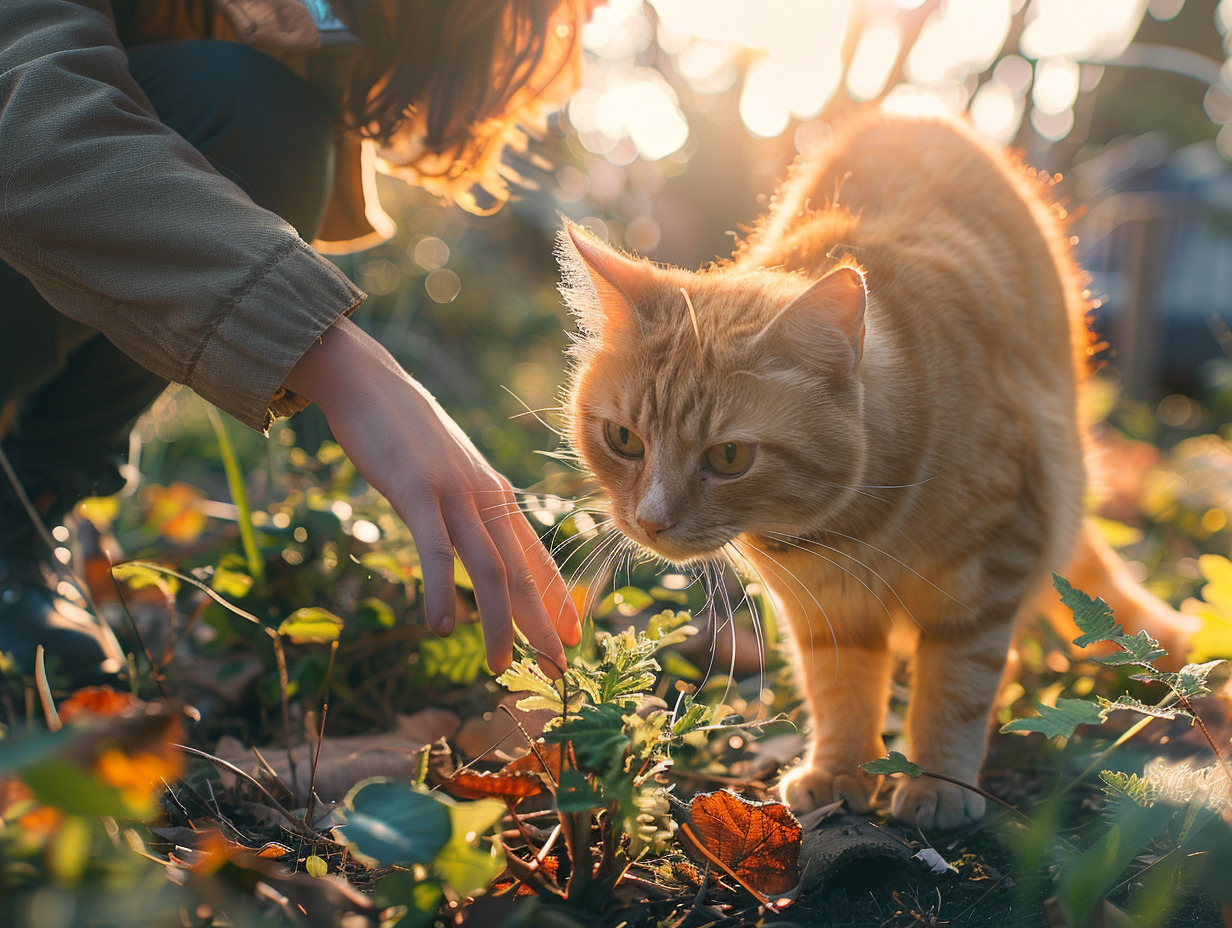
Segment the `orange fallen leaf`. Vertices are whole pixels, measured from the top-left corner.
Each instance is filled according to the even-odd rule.
[[[705,857],[718,865],[747,889],[767,903],[795,888],[799,881],[799,857],[802,838],[801,825],[782,802],[753,802],[726,789],[695,796],[689,807],[690,822],[682,826],[681,833]]]
[[[66,723],[78,716],[87,715],[110,717],[122,716],[131,710],[143,710],[147,704],[130,693],[121,692],[107,687],[86,687],[76,691],[58,706],[58,714],[61,721]]]
[[[456,799],[477,799],[492,798],[515,802],[527,797],[537,795],[545,790],[539,775],[529,772],[499,773],[479,772],[466,768],[460,768],[441,781],[440,788]]]
[[[564,744],[560,742],[549,745],[539,738],[533,745],[529,752],[509,762],[502,768],[501,773],[506,774],[525,772],[546,774],[557,784],[565,767]]]
[[[447,743],[442,739],[431,746],[427,763],[428,779],[456,799],[494,798],[515,803],[525,798],[545,792],[545,777],[553,784],[558,782],[564,759],[561,745],[547,745],[540,741],[535,743],[531,752],[508,763],[498,772],[480,772],[465,767],[455,768],[455,759]]]
[[[294,853],[293,849],[284,845],[274,842],[268,842],[255,851],[255,856],[260,859],[277,859],[285,856]]]

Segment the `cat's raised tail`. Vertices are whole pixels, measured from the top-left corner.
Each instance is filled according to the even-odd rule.
[[[1169,653],[1156,664],[1167,669],[1178,669],[1185,664],[1192,636],[1203,626],[1201,618],[1176,610],[1147,590],[1117,553],[1106,542],[1095,524],[1086,519],[1072,557],[1063,574],[1072,586],[1092,597],[1100,597],[1112,608],[1115,618],[1129,635],[1145,629]],[[1049,585],[1039,592],[1028,605],[1028,614],[1044,614],[1062,634],[1071,639],[1077,636],[1078,630],[1067,608],[1061,604],[1055,590]]]

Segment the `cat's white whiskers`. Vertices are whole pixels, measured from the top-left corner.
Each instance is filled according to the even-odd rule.
[[[702,562],[702,574],[707,592],[707,607],[710,644],[709,653],[709,662],[703,676],[703,683],[710,679],[715,669],[718,635],[726,623],[718,621],[719,611],[716,603],[720,592],[724,593],[721,575],[711,574],[712,562],[707,560]],[[731,690],[734,674],[735,643],[733,623],[733,631],[731,664],[723,693],[718,702],[725,703]]]
[[[836,656],[835,671],[837,673],[838,638],[827,612],[815,595],[799,577],[769,552],[762,550],[764,557],[794,582],[795,586],[805,591],[825,621],[830,634],[831,643],[834,647]],[[741,552],[739,539],[734,539],[731,543],[743,561],[747,563],[764,585],[774,586],[766,583],[764,578],[748,557]],[[816,650],[813,635],[812,623],[808,621],[809,639],[809,654],[814,663],[810,668],[810,685],[815,673],[815,662]],[[800,607],[803,614],[807,616],[809,611],[792,586],[788,585],[789,591]],[[781,579],[783,575],[776,571],[776,575]]]
[[[716,571],[716,584],[721,596],[726,616],[724,624],[728,631],[731,644],[729,662],[727,675],[728,681],[724,694],[724,702],[731,690],[735,676],[735,666],[737,645],[735,613],[728,595],[726,584],[724,584],[721,572]]]
[[[886,551],[864,540],[840,532],[827,529],[826,533],[861,544],[890,559],[907,570],[922,581],[957,605],[969,611],[974,612],[972,608],[946,591],[905,562]],[[813,539],[804,539],[811,542]]]
[[[807,539],[805,544],[798,543],[798,537],[767,530],[766,535],[773,537],[781,543],[816,557],[833,566],[849,576],[862,586],[881,606],[887,617],[893,620],[894,616],[884,601],[872,587],[856,573],[817,551],[811,549],[808,545],[814,545],[847,557],[869,572],[887,588],[902,607],[907,616],[919,626],[919,624],[902,598],[886,578],[871,567],[852,555],[837,548],[825,545],[812,539]]]
[[[575,544],[579,548],[583,547],[586,543],[592,541],[606,530],[613,527],[613,520],[607,519],[596,523],[584,532],[580,532],[563,538],[559,538],[560,526],[555,526],[550,534],[550,543],[549,551],[555,556],[571,544]]]
[[[509,418],[518,418],[525,415],[529,415],[551,432],[559,437],[564,438],[562,431],[549,423],[539,414],[542,412],[560,412],[562,407],[548,407],[541,410],[534,409],[528,404],[511,389],[503,384],[502,388],[519,403],[524,407],[525,412]]]
[[[893,485],[865,485],[843,484],[833,484],[831,485],[854,489],[906,489],[919,487],[938,479],[939,475],[934,475],[913,483]]]
[[[757,608],[754,600],[749,591],[748,585],[740,583],[741,599],[734,609],[738,610],[741,604],[747,604],[758,653],[759,674],[758,699],[760,707],[764,709],[764,705],[761,695],[766,688],[765,673],[766,651],[766,643]],[[732,543],[724,544],[724,550],[728,549]],[[722,569],[721,565],[718,569]]]

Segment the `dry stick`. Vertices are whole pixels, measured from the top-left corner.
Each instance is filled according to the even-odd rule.
[[[298,784],[297,772],[292,750],[289,705],[289,677],[285,655],[280,638],[275,630],[267,629],[273,643],[279,677],[281,710],[284,732],[285,745],[289,767],[289,775],[293,792],[297,788]]]
[[[506,713],[514,723],[526,740],[530,750],[535,756],[554,787],[559,787],[558,778],[554,776],[545,759],[539,751],[538,747],[521,722],[507,705],[500,703],[497,708]],[[561,773],[564,767],[565,750],[562,744],[561,757]]]
[[[324,682],[324,694],[325,698],[322,704],[320,728],[312,765],[307,803],[304,822],[307,827],[311,824],[311,817],[315,796],[315,784],[321,751],[322,750],[330,689],[339,643],[336,639],[331,642],[331,649]]]
[[[304,825],[310,828],[315,796],[315,784],[318,766],[323,743],[325,727],[328,709],[328,703],[323,703],[321,713],[321,721],[311,769],[307,800],[304,816]]]
[[[925,770],[921,770],[919,775],[947,782],[972,791],[1000,806],[1017,816],[1030,826],[1034,824],[1031,818],[1008,802],[978,786],[950,776]]]
[[[1208,744],[1213,752],[1222,771],[1232,787],[1232,770],[1229,766],[1216,742],[1202,719],[1197,713],[1187,696],[1178,692],[1176,694],[1180,701],[1199,727]]]

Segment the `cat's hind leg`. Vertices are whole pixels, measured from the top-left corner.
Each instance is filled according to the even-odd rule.
[[[984,612],[979,625],[946,634],[921,632],[916,649],[907,724],[910,759],[922,768],[975,785],[986,748],[989,715],[1001,681],[1013,625],[1012,616]],[[985,799],[976,792],[936,778],[923,776],[899,782],[891,804],[894,818],[924,828],[957,828],[978,820],[985,812]]]

